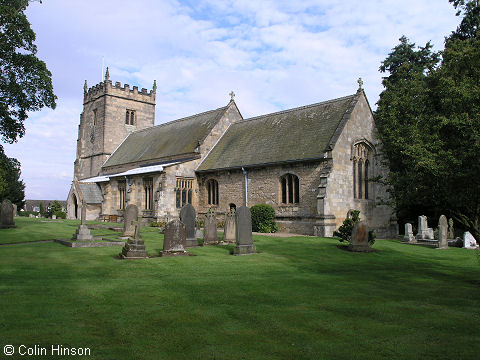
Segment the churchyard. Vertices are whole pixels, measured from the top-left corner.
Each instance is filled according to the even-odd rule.
[[[232,256],[236,244],[188,247],[189,256],[159,256],[163,249],[163,235],[154,227],[141,227],[141,233],[149,258],[138,260],[119,260],[120,246],[93,248],[70,248],[54,242],[32,242],[73,236],[81,221],[15,218],[16,228],[0,230],[0,243],[32,243],[0,246],[0,290],[3,308],[0,317],[0,335],[4,344],[49,347],[54,344],[70,347],[92,349],[90,359],[419,359],[478,359],[479,349],[480,264],[476,250],[453,248],[445,250],[405,244],[400,240],[377,240],[374,245],[375,252],[359,253],[347,251],[336,239],[311,237],[280,237],[253,235],[257,253],[246,256]],[[112,236],[119,233],[108,229],[92,229],[92,236]],[[100,223],[86,222],[89,226]]]

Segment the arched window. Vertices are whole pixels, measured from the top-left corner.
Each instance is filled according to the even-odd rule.
[[[218,205],[218,200],[219,196],[218,189],[218,183],[215,179],[211,179],[207,181],[207,201],[208,205]]]
[[[353,188],[354,198],[357,198],[357,190],[356,192],[357,186],[356,180],[357,166],[357,162],[355,159],[353,162],[353,170],[352,168],[353,174]]]
[[[362,197],[363,184],[362,177],[362,164],[363,166],[361,159],[358,163],[358,198],[361,199]]]
[[[282,194],[281,201],[284,204],[290,204],[299,203],[299,180],[297,176],[292,174],[287,174],[281,177],[281,190]]]
[[[369,162],[367,159],[365,162],[365,169],[364,174],[365,172],[364,181],[365,188],[364,191],[365,199],[368,199],[368,186],[369,168]]]
[[[153,178],[145,178],[143,179],[144,189],[144,206],[145,210],[153,210]]]
[[[364,142],[359,143],[354,145],[353,148],[352,160],[353,166],[352,165],[353,179],[353,195],[355,199],[369,199],[369,178],[372,174],[372,170],[370,166],[370,162],[373,152],[371,146]]]

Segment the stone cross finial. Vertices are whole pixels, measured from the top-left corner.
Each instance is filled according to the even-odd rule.
[[[157,87],[156,80],[154,80],[153,87],[153,92],[156,93]]]
[[[234,100],[235,94],[232,90],[229,94],[231,98],[232,102]]]
[[[363,82],[362,78],[359,78],[357,81],[359,85],[359,90],[362,90],[363,88]]]
[[[106,81],[110,80],[109,70],[108,66],[106,69],[105,78]]]
[[[85,80],[84,85],[84,93],[87,93],[88,88],[87,81],[88,80]]]

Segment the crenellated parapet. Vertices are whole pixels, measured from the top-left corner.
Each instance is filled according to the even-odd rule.
[[[154,82],[152,90],[149,91],[143,87],[139,92],[138,86],[134,86],[131,89],[129,84],[124,84],[123,87],[119,81],[114,84],[108,78],[92,87],[88,88],[85,80],[84,89],[84,105],[101,97],[107,95],[129,99],[155,105],[156,83]]]

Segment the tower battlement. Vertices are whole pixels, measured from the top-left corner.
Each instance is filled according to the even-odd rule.
[[[155,105],[156,84],[154,81],[153,89],[149,91],[143,87],[139,92],[138,86],[134,86],[131,90],[129,84],[125,84],[122,86],[120,82],[117,82],[113,85],[111,80],[107,79],[92,87],[87,88],[87,84],[85,81],[84,92],[84,99],[83,103],[86,104],[103,96],[108,95],[120,97]]]

